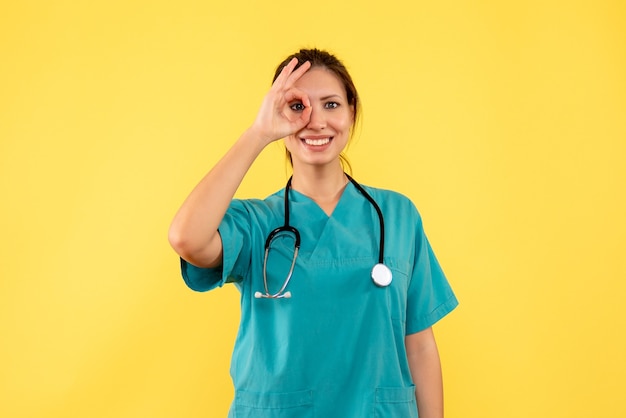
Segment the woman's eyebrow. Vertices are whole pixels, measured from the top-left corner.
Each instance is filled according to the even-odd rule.
[[[332,95],[325,96],[320,98],[321,101],[327,100],[333,98],[341,98],[341,95],[337,94],[330,94]]]

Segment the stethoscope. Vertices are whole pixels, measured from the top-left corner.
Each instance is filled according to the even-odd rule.
[[[263,277],[265,293],[258,291],[254,294],[255,298],[268,298],[272,299],[291,298],[291,291],[285,291],[291,279],[299,250],[300,244],[300,234],[298,230],[289,224],[289,191],[291,187],[291,177],[285,186],[284,199],[284,225],[273,230],[268,236],[265,243],[265,251],[263,263]],[[267,280],[267,261],[272,241],[281,233],[292,233],[295,239],[294,244],[294,254],[288,274],[282,286],[277,293],[270,293]],[[373,268],[371,272],[371,277],[375,285],[379,287],[386,287],[392,282],[392,271],[383,263],[384,251],[384,221],[382,212],[376,202],[364,188],[350,176],[345,174],[348,179],[371,204],[375,209],[379,218],[380,228],[379,258],[378,262]]]

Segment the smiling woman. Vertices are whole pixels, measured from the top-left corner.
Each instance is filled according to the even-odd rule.
[[[328,52],[312,49],[298,52],[283,62],[253,124],[193,190],[176,215],[170,228],[170,243],[181,257],[182,276],[190,288],[203,292],[232,281],[241,292],[241,319],[231,370],[236,393],[228,417],[313,417],[341,418],[374,416],[382,418],[405,417],[441,418],[443,414],[441,366],[431,326],[457,306],[457,301],[426,238],[419,213],[409,199],[392,191],[362,186],[344,172],[341,156],[351,136],[359,107],[358,94],[343,64]],[[294,169],[285,189],[262,200],[232,199],[251,165],[267,145],[283,138]],[[385,228],[385,218],[397,220]]]
[[[361,111],[361,105],[360,98],[351,76],[342,62],[333,55],[326,53],[317,49],[302,49],[297,54],[293,54],[288,57],[278,66],[274,75],[273,81],[275,81],[283,70],[294,58],[299,59],[295,69],[306,62],[310,63],[312,68],[317,69],[324,70],[336,78],[330,82],[333,84],[340,83],[342,87],[336,89],[335,93],[321,99],[325,104],[325,108],[329,109],[336,108],[343,104],[332,101],[333,97],[344,100],[343,106],[349,105],[352,115],[352,119],[350,125],[350,138],[351,140],[355,130],[355,126],[359,123]],[[343,150],[339,156],[342,166],[349,171],[352,170]],[[298,110],[302,111],[306,109],[302,103],[294,103],[294,110]],[[288,160],[293,165],[292,157],[288,148],[286,151]]]

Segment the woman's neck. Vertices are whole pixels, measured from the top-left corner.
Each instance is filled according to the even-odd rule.
[[[348,180],[343,171],[341,164],[338,161],[336,165],[321,167],[317,166],[295,167],[292,180],[292,188],[312,199],[329,214],[332,212],[343,192]]]

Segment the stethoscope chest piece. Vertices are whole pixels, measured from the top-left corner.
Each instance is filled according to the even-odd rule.
[[[381,287],[385,287],[389,285],[392,281],[392,273],[390,269],[385,265],[381,263],[377,263],[373,268],[371,272],[371,277],[373,281],[377,286]]]

